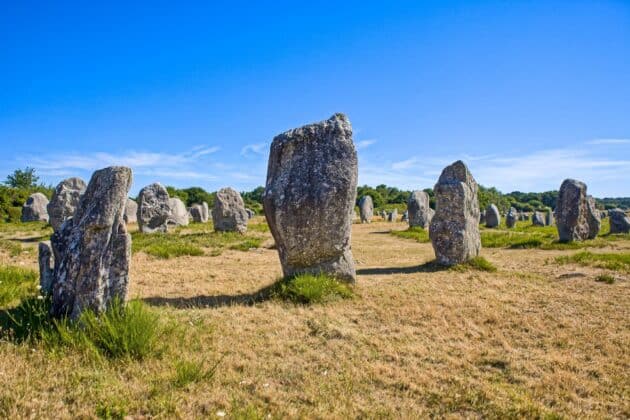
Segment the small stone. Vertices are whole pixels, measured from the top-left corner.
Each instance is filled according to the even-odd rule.
[[[545,217],[543,213],[538,211],[535,211],[532,215],[532,224],[535,226],[544,226],[546,225],[545,221]]]
[[[587,195],[587,186],[582,182],[572,179],[566,179],[561,185],[557,201],[556,214],[556,223],[560,240],[561,242],[578,241],[595,238],[599,232],[601,221],[593,198]]]
[[[187,226],[189,223],[189,216],[188,211],[184,203],[178,197],[174,197],[169,199],[169,203],[170,213],[167,223],[177,226]]]
[[[371,223],[373,216],[373,212],[374,210],[372,197],[368,195],[362,197],[359,201],[359,206],[361,223]]]
[[[608,215],[610,218],[610,234],[625,234],[630,233],[630,217],[622,210],[618,208],[608,210]]]
[[[48,222],[49,218],[47,207],[49,201],[47,197],[43,194],[39,192],[31,194],[27,200],[24,204],[22,208],[21,219],[22,222],[28,222],[39,221]]]
[[[139,230],[144,233],[167,232],[167,227],[170,214],[169,195],[165,187],[158,183],[153,183],[143,188],[138,195],[138,202],[137,219]]]
[[[498,209],[495,204],[489,204],[486,209],[485,214],[485,223],[486,227],[490,228],[494,228],[500,226],[501,217]]]
[[[198,223],[206,223],[207,221],[208,220],[204,220],[204,213],[203,206],[200,204],[193,204],[188,210],[193,222]]]
[[[247,222],[249,218],[247,213],[240,193],[231,188],[223,188],[217,192],[212,213],[214,228],[217,231],[235,231],[244,234],[247,230]]]
[[[388,222],[396,222],[398,218],[398,211],[399,210],[395,209],[388,213],[388,214],[387,218]]]
[[[518,212],[514,207],[510,207],[510,208],[506,216],[506,224],[507,228],[512,228],[515,226],[519,216]]]
[[[410,227],[419,227],[428,229],[430,222],[429,209],[430,211],[430,201],[429,196],[426,192],[417,190],[419,191],[413,191],[410,196],[407,203],[408,207],[409,217],[408,222]]]

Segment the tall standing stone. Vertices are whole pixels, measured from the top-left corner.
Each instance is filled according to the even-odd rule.
[[[89,309],[98,313],[104,311],[114,299],[125,300],[129,281],[129,266],[131,254],[131,237],[128,233],[123,219],[127,196],[131,184],[132,176],[131,169],[124,167],[109,167],[94,173],[73,217],[63,224],[61,229],[53,234],[51,240],[55,258],[54,271],[50,269],[50,250],[45,244],[40,246],[40,263],[43,279],[50,274],[50,285],[44,284],[52,294],[51,314],[56,317],[68,315],[75,319],[85,310]]]
[[[124,218],[125,223],[130,224],[137,223],[137,213],[138,207],[137,203],[133,200],[129,198],[127,198],[125,209]]]
[[[39,192],[31,194],[24,204],[22,208],[21,217],[21,222],[26,222],[39,221],[48,222],[49,218],[47,210],[47,206],[49,202],[48,198],[43,194]]]
[[[413,191],[410,196],[407,203],[409,212],[408,221],[410,227],[415,227],[428,228],[430,223],[430,205],[429,207],[430,200],[428,194],[423,191]]]
[[[622,210],[618,208],[608,210],[608,215],[610,219],[610,233],[613,234],[630,233],[630,217]]]
[[[360,213],[361,223],[371,223],[373,216],[373,212],[374,210],[372,197],[368,195],[364,195],[359,201],[359,207]]]
[[[600,226],[600,218],[593,199],[587,195],[587,186],[582,182],[572,179],[566,179],[561,185],[558,197],[556,211],[556,223],[559,235],[560,241],[564,242],[585,240],[596,237]]]
[[[168,223],[177,226],[187,226],[189,223],[189,216],[188,211],[184,203],[178,197],[169,198],[169,203],[170,213]]]
[[[138,195],[138,202],[137,219],[139,230],[144,233],[167,232],[167,225],[170,215],[169,195],[165,187],[158,183],[153,183],[143,188]]]
[[[489,204],[486,209],[485,214],[485,223],[486,227],[490,228],[494,228],[500,225],[501,218],[499,210],[495,204]]]
[[[542,212],[536,211],[534,211],[532,215],[532,225],[537,226],[544,226],[546,225],[545,220],[545,216]]]
[[[214,228],[217,231],[235,231],[241,233],[247,232],[247,222],[249,219],[241,194],[229,187],[221,189],[217,192],[212,213]]]
[[[289,276],[301,273],[325,273],[345,281],[354,282],[356,274],[351,249],[351,220],[350,213],[355,204],[358,169],[357,155],[352,139],[352,126],[344,114],[335,114],[328,120],[290,130],[275,137],[271,146],[265,192],[263,197],[265,214],[277,246],[284,275]]]
[[[198,223],[206,223],[208,219],[204,219],[204,213],[203,206],[200,204],[194,204],[189,208],[189,212],[193,222]]]
[[[204,201],[204,202],[201,203],[202,221],[203,223],[207,223],[209,219],[210,215],[208,203]]]
[[[466,166],[462,161],[458,161],[444,169],[434,189],[436,200],[436,212],[430,226],[429,233],[438,263],[447,266],[459,264],[478,256],[481,246],[479,227],[478,185]]]
[[[54,191],[51,199],[47,206],[49,218],[49,222],[54,231],[58,231],[65,220],[73,216],[82,195],[85,192],[86,184],[81,178],[73,177],[64,180],[58,184]]]
[[[551,226],[554,224],[554,220],[553,211],[550,209],[549,208],[546,212],[545,217],[545,225],[547,226]]]
[[[517,221],[519,217],[519,213],[518,212],[514,207],[510,207],[510,208],[506,216],[506,224],[507,228],[513,228],[516,224]]]

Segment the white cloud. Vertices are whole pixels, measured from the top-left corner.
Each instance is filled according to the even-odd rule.
[[[630,144],[630,139],[618,138],[603,138],[601,139],[597,139],[591,140],[586,142],[586,144],[595,145],[607,145],[626,144]]]
[[[391,169],[396,170],[403,170],[412,168],[416,166],[420,163],[420,161],[417,157],[413,157],[405,160],[392,163],[391,168]]]
[[[362,150],[367,148],[372,145],[376,143],[376,140],[372,139],[369,139],[365,140],[359,141],[355,143],[355,146],[357,150]]]

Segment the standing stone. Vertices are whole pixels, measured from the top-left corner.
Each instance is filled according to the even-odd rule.
[[[532,215],[532,225],[537,226],[544,226],[546,225],[545,221],[545,217],[543,213],[538,211],[534,211]]]
[[[208,203],[204,201],[204,202],[201,203],[202,218],[202,222],[205,223],[207,223],[209,219],[210,215]]]
[[[241,195],[233,189],[228,187],[220,190],[216,193],[212,215],[215,231],[235,231],[241,233],[247,232],[247,222],[249,218],[244,205]]]
[[[263,199],[266,217],[277,246],[284,275],[291,276],[301,273],[324,273],[345,281],[354,282],[356,275],[351,249],[351,223],[350,212],[355,203],[358,172],[357,154],[352,139],[352,126],[344,114],[335,114],[328,120],[290,130],[275,137],[271,145],[266,186]]]
[[[388,216],[388,213],[384,210],[382,210],[380,214],[383,220],[387,220]]]
[[[479,214],[479,224],[484,224],[485,226],[486,220],[486,214],[485,210],[481,210]]]
[[[255,216],[255,212],[251,209],[249,208],[244,209],[246,210],[248,217],[248,219],[252,219]]]
[[[38,245],[38,258],[40,274],[40,283],[41,293],[48,295],[52,292],[53,273],[52,266],[51,264],[52,250],[50,242],[40,242]]]
[[[373,215],[374,210],[372,197],[368,195],[364,195],[359,201],[359,207],[360,213],[361,223],[371,223]]]
[[[72,217],[78,205],[80,199],[86,188],[85,182],[79,178],[75,177],[66,179],[57,185],[54,191],[51,199],[47,206],[49,218],[49,222],[54,231],[58,231],[65,220]]]
[[[408,222],[410,227],[414,227],[429,228],[430,220],[429,212],[430,208],[429,203],[429,195],[423,191],[413,191],[408,200],[408,207],[409,217]]]
[[[203,217],[204,215],[203,206],[199,204],[194,204],[189,208],[189,212],[193,222],[198,223],[204,223],[208,221],[206,219],[205,222]]]
[[[125,223],[130,224],[137,223],[137,215],[138,207],[137,203],[133,200],[129,198],[127,198],[125,209],[124,218]]]
[[[189,216],[188,211],[184,203],[178,197],[169,198],[169,202],[170,214],[167,223],[177,226],[187,226],[189,223]]]
[[[521,221],[525,221],[529,220],[529,216],[528,213],[524,212],[521,212],[520,215],[520,219]]]
[[[47,197],[43,194],[39,192],[31,194],[27,200],[24,204],[22,208],[21,219],[22,222],[26,222],[41,221],[48,222],[49,218],[47,207],[49,201]]]
[[[477,193],[478,189],[477,183],[463,161],[458,161],[444,169],[434,189],[436,200],[436,212],[430,226],[429,233],[438,263],[447,266],[459,264],[478,256],[481,246],[479,227],[479,210]]]
[[[610,218],[610,234],[630,233],[630,217],[622,210],[618,208],[608,210],[608,215]]]
[[[390,222],[397,222],[398,215],[398,211],[399,210],[395,209],[390,212],[389,213],[387,219]]]
[[[556,211],[556,223],[560,240],[561,242],[578,241],[594,238],[599,231],[600,223],[599,215],[592,197],[587,196],[587,186],[582,182],[572,179],[566,179],[561,185],[558,197]]]
[[[485,214],[485,226],[489,228],[494,228],[500,225],[501,218],[499,210],[495,204],[489,204],[486,209]]]
[[[52,292],[52,301],[51,312],[53,316],[60,317],[68,315],[75,320],[85,310],[89,309],[99,313],[105,310],[114,298],[124,301],[126,297],[129,279],[128,273],[131,254],[131,237],[127,232],[124,220],[124,211],[132,177],[131,169],[124,167],[110,167],[95,172],[72,217],[51,238],[52,246],[55,257],[54,270],[50,272],[50,249],[46,244],[40,245],[40,261],[42,284],[44,292]],[[51,281],[46,285],[46,275],[51,275]]]
[[[408,222],[409,220],[409,212],[408,210],[404,212],[401,219],[401,222]]]
[[[548,209],[545,215],[545,225],[547,226],[551,226],[554,224],[554,220],[553,211],[550,209]]]
[[[512,228],[515,226],[517,221],[519,217],[518,211],[513,207],[510,207],[510,208],[506,216],[506,225],[508,228]]]
[[[170,215],[169,195],[165,187],[158,183],[153,183],[143,188],[138,195],[138,202],[137,219],[139,230],[144,233],[167,232],[167,225]]]
[[[435,210],[431,208],[428,208],[427,212],[428,218],[428,226],[430,226],[430,224],[435,214]]]

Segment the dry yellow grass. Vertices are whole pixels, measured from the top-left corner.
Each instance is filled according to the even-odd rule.
[[[254,293],[274,282],[281,273],[276,251],[267,247],[247,252],[226,251],[220,256],[181,257],[164,261],[140,253],[133,256],[131,294],[153,306],[162,316],[176,321],[179,327],[164,355],[139,362],[94,362],[72,352],[52,355],[40,347],[0,342],[0,415],[4,417],[62,418],[108,416],[179,418],[212,417],[224,414],[233,418],[291,417],[326,418],[365,417],[529,417],[630,417],[630,290],[627,274],[616,274],[618,281],[611,285],[594,280],[606,270],[590,267],[554,264],[554,257],[579,251],[484,249],[482,255],[498,267],[498,273],[437,271],[427,263],[434,258],[431,246],[386,234],[390,228],[403,229],[403,224],[378,223],[353,226],[353,250],[358,269],[357,298],[309,308],[271,300],[250,304]],[[215,377],[179,387],[174,385],[177,361],[193,361],[209,366],[219,361]],[[0,249],[0,262],[36,268],[36,254],[31,252],[13,256]],[[623,240],[595,252],[629,252],[630,242]]]

